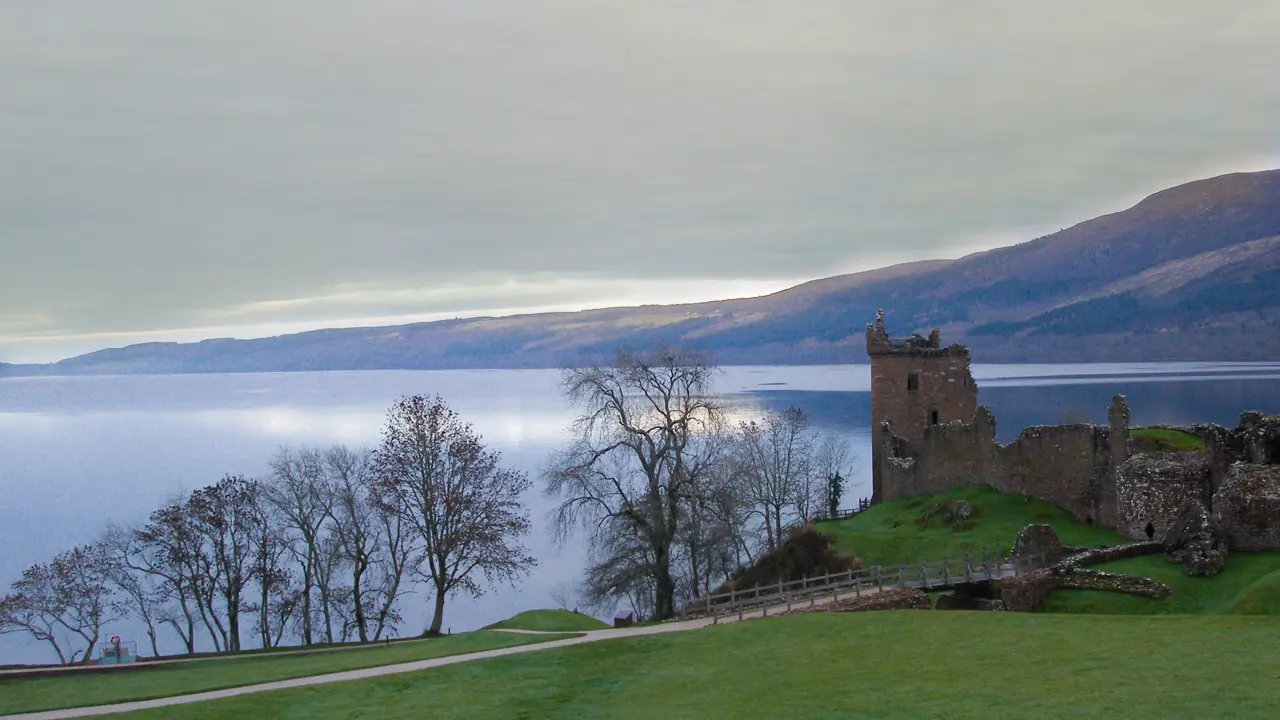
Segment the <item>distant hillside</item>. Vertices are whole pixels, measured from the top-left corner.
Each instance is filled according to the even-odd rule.
[[[683,305],[604,309],[581,312],[456,320],[389,327],[325,330],[257,340],[211,340],[192,344],[152,343],[92,353],[47,366],[10,366],[9,374],[155,373],[420,368],[492,368],[547,367],[623,345],[641,346],[656,342],[691,343],[708,350],[723,364],[864,362],[863,328],[882,307],[895,334],[941,327],[945,339],[969,343],[979,361],[1045,361],[1264,360],[1280,356],[1280,171],[1229,174],[1155,193],[1128,210],[1093,219],[1043,238],[950,261],[921,262],[817,280],[765,297]]]

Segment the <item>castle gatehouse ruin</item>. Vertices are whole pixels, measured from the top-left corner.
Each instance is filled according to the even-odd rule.
[[[990,409],[977,403],[978,388],[971,375],[969,350],[958,343],[942,347],[938,330],[901,340],[890,338],[882,311],[865,330],[871,368],[872,452],[872,503],[876,503],[982,484],[1004,493],[1020,494],[1051,502],[1071,512],[1078,520],[1116,529],[1123,537],[1146,541],[1148,525],[1158,540],[1188,514],[1209,516],[1231,550],[1280,549],[1280,417],[1245,411],[1237,428],[1230,430],[1209,424],[1160,429],[1199,439],[1193,450],[1176,452],[1150,451],[1132,437],[1129,409],[1123,396],[1113,397],[1106,426],[1079,424],[1028,427],[1006,446],[996,440],[996,419]]]

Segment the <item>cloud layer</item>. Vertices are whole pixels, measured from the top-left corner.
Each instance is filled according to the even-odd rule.
[[[50,2],[0,6],[0,359],[36,359],[146,338],[257,333],[395,318],[697,299],[765,291],[804,278],[1013,242],[1124,206],[1162,187],[1223,172],[1280,165],[1279,5],[1254,2],[806,2],[402,1]]]

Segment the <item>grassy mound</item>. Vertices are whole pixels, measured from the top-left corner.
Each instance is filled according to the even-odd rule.
[[[1230,614],[1247,615],[1265,615],[1280,616],[1280,568],[1252,584],[1239,593],[1227,608],[1226,612]]]
[[[1030,524],[1038,523],[1051,525],[1066,544],[1074,546],[1101,546],[1121,542],[1121,538],[1113,531],[1076,521],[1068,512],[1049,503],[1014,495],[1001,494],[987,486],[974,486],[938,494],[879,504],[848,519],[817,523],[814,528],[833,537],[838,552],[858,557],[864,566],[874,564],[890,565],[948,558],[962,558],[966,552],[976,552],[997,543],[1007,552],[1019,530]],[[961,525],[945,522],[946,508],[963,499],[975,509],[971,520]]]
[[[228,657],[177,663],[152,663],[100,672],[70,672],[59,675],[27,678],[0,679],[0,715],[79,707],[172,696],[400,663],[542,642],[575,636],[570,634],[539,636],[486,632],[473,632],[427,639],[295,655],[272,654]],[[246,717],[285,717],[250,712]]]
[[[525,611],[505,620],[487,627],[486,629],[526,630],[550,632],[580,632],[608,628],[607,624],[592,616],[561,609],[546,609]]]
[[[1228,555],[1223,572],[1211,577],[1186,577],[1181,566],[1166,562],[1162,555],[1147,556],[1091,566],[1090,569],[1143,576],[1162,582],[1173,588],[1173,594],[1162,601],[1155,601],[1142,597],[1091,590],[1058,590],[1047,596],[1042,610],[1048,612],[1147,615],[1188,614],[1259,614],[1280,615],[1280,552],[1263,553],[1240,553]]]
[[[579,645],[459,664],[416,673],[245,696],[136,713],[137,720],[240,718],[503,718],[780,718],[1073,718],[1274,717],[1280,650],[1280,620],[1252,617],[1135,618],[997,613],[901,611],[802,615]]]
[[[1205,449],[1203,440],[1198,436],[1182,431],[1163,428],[1138,428],[1130,431],[1129,435],[1133,443],[1134,451],[1140,453],[1169,452],[1197,452]]]

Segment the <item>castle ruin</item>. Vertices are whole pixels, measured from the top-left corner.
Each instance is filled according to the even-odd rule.
[[[1246,411],[1238,428],[1231,430],[1208,424],[1177,428],[1202,440],[1203,451],[1174,453],[1137,452],[1130,436],[1130,410],[1123,396],[1114,396],[1105,426],[1078,424],[1029,427],[1006,446],[996,442],[996,419],[990,409],[977,403],[978,388],[971,375],[969,350],[960,344],[942,347],[938,330],[897,341],[889,336],[882,311],[865,330],[871,368],[872,448],[872,503],[879,503],[973,485],[988,485],[1000,492],[1030,496],[1063,507],[1081,521],[1115,529],[1125,538],[1146,540],[1148,527],[1160,538],[1189,512],[1211,514],[1226,542],[1239,550],[1280,549],[1280,418]]]

